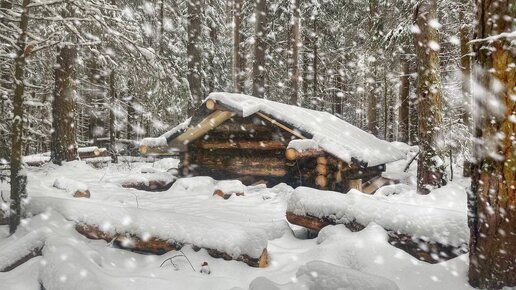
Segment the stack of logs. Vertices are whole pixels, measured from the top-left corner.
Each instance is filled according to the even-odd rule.
[[[342,191],[346,191],[353,188],[361,190],[362,186],[362,179],[357,177],[367,169],[361,169],[352,163],[348,164],[337,158],[328,154],[323,150],[319,148],[299,151],[293,148],[288,148],[285,153],[285,157],[290,161],[295,161],[300,168],[302,178],[308,186],[312,179],[314,184],[318,189],[328,189]]]

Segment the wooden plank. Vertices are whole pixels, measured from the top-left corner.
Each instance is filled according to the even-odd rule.
[[[124,249],[135,250],[157,254],[162,254],[174,250],[179,250],[185,245],[174,241],[160,239],[155,237],[144,240],[136,235],[129,233],[118,233],[112,234],[104,232],[97,227],[97,226],[81,223],[76,225],[75,229],[81,234],[90,239],[101,239],[109,242],[113,241],[117,243],[117,245]],[[266,248],[264,248],[259,258],[253,258],[245,254],[238,257],[234,260],[243,262],[252,267],[265,268],[268,264],[268,252]],[[222,258],[226,260],[233,260],[233,258],[228,254],[218,250],[207,248],[203,248],[206,249],[209,255],[215,258]],[[192,244],[193,248],[198,250],[202,248]]]

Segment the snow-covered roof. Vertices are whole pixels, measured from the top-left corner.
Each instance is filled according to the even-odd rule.
[[[256,113],[260,112],[292,126],[296,129],[312,135],[311,139],[320,147],[325,151],[344,161],[349,162],[353,158],[365,163],[369,166],[374,166],[398,160],[405,158],[405,154],[386,141],[378,139],[373,135],[366,132],[333,115],[326,112],[317,111],[241,94],[221,93],[217,92],[209,95],[206,99],[211,99],[235,111],[244,117],[250,116]]]
[[[335,116],[326,112],[317,111],[241,94],[216,92],[209,95],[205,101],[210,99],[222,106],[244,117],[250,116],[257,113],[261,113],[278,121],[290,126],[310,141],[293,140],[287,147],[301,151],[305,150],[307,146],[311,147],[318,146],[325,151],[346,162],[350,162],[352,158],[365,163],[369,166],[375,166],[406,158],[405,154],[386,141],[381,140]],[[184,132],[187,128],[197,126],[199,119],[197,115],[157,138],[145,138],[141,144],[155,144],[165,145],[165,142],[170,142]],[[202,118],[207,116],[208,112],[201,112]]]

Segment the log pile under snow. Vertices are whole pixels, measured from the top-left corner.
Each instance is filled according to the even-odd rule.
[[[91,200],[71,199],[64,199],[49,197],[33,197],[27,207],[27,211],[35,215],[46,211],[50,208],[58,212],[68,220],[75,222],[80,233],[91,238],[117,242],[124,248],[157,253],[180,249],[184,245],[190,245],[195,249],[205,249],[212,257],[241,261],[253,267],[264,267],[268,264],[267,243],[267,234],[264,230],[248,228],[212,219],[173,213],[108,205]]]
[[[60,177],[54,180],[53,187],[54,187],[58,189],[66,191],[67,193],[76,198],[90,198],[90,193],[89,189],[87,185],[81,182],[75,181],[64,177]]]
[[[381,226],[388,231],[390,243],[395,246],[422,260],[429,262],[436,262],[453,258],[465,252],[469,236],[467,224],[467,216],[461,212],[445,209],[431,208],[415,205],[392,202],[376,196],[372,196],[353,190],[346,194],[329,191],[322,191],[305,187],[298,187],[289,199],[286,217],[289,222],[299,225],[317,232],[327,225],[343,224],[353,231],[363,230],[369,223],[373,222]]]

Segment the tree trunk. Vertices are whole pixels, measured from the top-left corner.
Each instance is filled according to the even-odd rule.
[[[4,129],[6,130],[5,133],[0,132],[0,159],[9,159],[10,152],[9,148],[10,146],[9,141],[9,132],[8,127],[9,121],[6,112],[7,102],[9,93],[12,89],[11,84],[11,76],[10,70],[11,66],[9,65],[5,68],[1,68],[1,79],[0,84],[3,89],[5,93],[0,94],[0,121],[5,125]],[[12,0],[2,0],[0,4],[0,8],[4,13],[8,13],[12,8]],[[8,21],[4,18],[0,18],[0,24],[7,25]],[[10,50],[5,51],[9,52]]]
[[[310,39],[309,32],[305,30],[305,34],[303,42],[303,54],[302,52],[303,57],[302,74],[303,72],[302,83],[302,102],[301,106],[306,106],[309,99],[308,94],[309,87],[310,71],[310,51],[309,53]]]
[[[64,161],[76,160],[77,154],[76,142],[75,113],[75,61],[77,53],[74,45],[66,44],[59,48],[58,47],[57,66],[55,70],[55,84],[54,97],[52,105],[53,129],[52,135],[51,158],[54,164],[60,164]]]
[[[300,5],[299,0],[292,0],[293,19],[292,28],[291,38],[292,52],[292,66],[291,85],[291,89],[290,104],[294,105],[298,105],[299,93],[299,49],[301,45],[300,42]]]
[[[476,118],[475,123],[475,135],[476,143],[474,153],[474,168],[471,189],[468,200],[469,212],[469,223],[471,232],[470,249],[469,283],[476,288],[499,289],[505,286],[511,287],[516,286],[516,277],[514,270],[516,266],[516,189],[515,169],[516,151],[514,139],[516,132],[516,124],[513,119],[516,108],[515,94],[516,80],[516,71],[513,66],[516,60],[511,47],[510,39],[498,35],[513,32],[513,21],[516,16],[513,0],[500,0],[496,1],[478,0],[477,5],[477,40],[473,41],[476,55],[476,63],[483,69],[478,78],[479,82],[485,89],[475,99]],[[499,36],[490,42],[484,39]],[[493,107],[494,102],[497,106]]]
[[[372,62],[369,76],[370,80],[368,83],[368,106],[367,110],[368,124],[368,131],[375,136],[378,137],[379,135],[377,107],[377,100],[375,87],[376,85],[376,76],[377,72],[376,67],[376,63]],[[368,17],[369,32],[371,43],[374,43],[375,35],[375,22],[378,16],[378,4],[377,0],[369,0],[369,19]],[[373,44],[370,51],[375,51],[375,45]]]
[[[204,1],[199,0],[197,1],[187,1],[188,5],[188,41],[187,45],[188,65],[188,72],[187,77],[189,84],[191,97],[190,112],[191,112],[201,103],[203,95],[202,90],[201,68],[202,62],[201,53],[200,38],[202,30],[201,24],[202,12],[202,6]]]
[[[245,66],[243,60],[243,51],[244,47],[243,38],[243,34],[241,28],[243,5],[243,0],[235,0],[233,8],[233,83],[235,92],[242,93],[244,89],[245,73]]]
[[[313,81],[312,79],[313,83],[312,85],[313,89],[313,95],[312,99],[315,101],[318,100],[318,95],[317,91],[318,87],[318,49],[317,44],[318,40],[317,33],[317,22],[316,17],[314,17],[313,22],[313,36],[314,34],[313,41]]]
[[[253,64],[253,96],[263,98],[265,95],[265,56],[267,45],[266,47],[267,24],[267,4],[266,0],[256,0],[255,15],[256,20],[255,33],[254,61]]]
[[[400,79],[400,97],[399,120],[399,125],[398,129],[399,133],[399,141],[406,143],[410,142],[409,141],[409,97],[410,89],[409,68],[409,64],[407,60],[403,57],[401,67],[402,67]]]
[[[419,110],[418,134],[420,145],[420,153],[418,161],[417,188],[418,192],[422,194],[427,194],[433,188],[441,186],[443,177],[442,159],[438,154],[436,146],[440,137],[439,132],[442,123],[441,108],[442,104],[438,47],[439,43],[438,32],[431,24],[431,22],[437,20],[437,7],[436,0],[423,0],[416,7],[413,20],[415,25],[419,28],[420,33],[414,33],[414,44],[416,52],[418,77],[417,88],[417,93],[419,101]]]
[[[110,101],[109,116],[110,150],[111,157],[113,162],[116,163],[118,162],[118,155],[116,143],[116,116],[114,110],[115,110],[116,102],[115,79],[115,70],[111,70],[110,77]]]
[[[23,144],[24,92],[25,88],[24,77],[26,60],[24,51],[26,46],[27,34],[29,18],[29,8],[30,0],[23,0],[22,5],[22,12],[20,18],[20,23],[19,28],[20,34],[16,43],[18,48],[15,63],[15,71],[14,80],[16,78],[13,105],[13,112],[11,148],[10,173],[11,185],[10,200],[9,233],[14,233],[20,223],[22,212],[21,206],[22,200],[26,195],[26,176],[22,171],[22,152]]]

